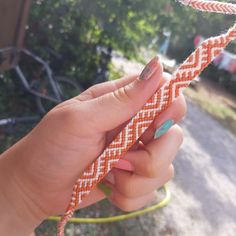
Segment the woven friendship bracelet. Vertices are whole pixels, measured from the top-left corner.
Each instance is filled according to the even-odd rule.
[[[77,207],[90,192],[111,170],[114,166],[127,152],[136,142],[139,138],[147,129],[151,124],[155,118],[168,108],[180,94],[181,90],[189,86],[192,80],[198,76],[213,60],[216,57],[221,54],[222,50],[233,40],[236,39],[236,23],[228,32],[219,36],[210,38],[204,41],[184,62],[173,75],[172,80],[164,84],[147,102],[144,106],[119,134],[114,140],[94,162],[90,165],[76,182],[73,188],[72,197],[66,212],[62,218],[58,226],[58,236],[63,236],[65,225],[72,216]],[[214,1],[192,0],[179,0],[182,4],[190,6],[198,10],[210,12],[214,12],[228,14],[236,14],[236,5]]]
[[[180,2],[186,6],[190,6],[195,9],[198,10],[207,12],[211,12],[227,14],[236,14],[236,5],[231,3],[227,3],[214,1],[198,0],[179,0],[179,2]]]

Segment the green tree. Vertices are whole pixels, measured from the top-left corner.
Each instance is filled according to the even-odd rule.
[[[148,0],[144,1],[140,0],[98,0],[94,1],[90,0],[38,0],[33,3],[29,25],[27,41],[28,46],[39,53],[47,59],[48,53],[47,47],[52,48],[63,56],[63,63],[55,67],[56,72],[66,73],[75,77],[84,82],[86,86],[91,85],[94,80],[98,75],[99,68],[107,69],[111,58],[97,48],[121,51],[126,57],[134,57],[139,53],[140,47],[146,47],[153,42],[157,42],[153,46],[156,51],[162,39],[163,30],[167,30],[172,32],[172,40],[171,55],[182,61],[189,54],[192,49],[192,42],[195,35],[200,34],[206,37],[217,34],[227,29],[234,21],[232,17],[218,14],[200,13],[192,9],[186,7],[173,0]]]

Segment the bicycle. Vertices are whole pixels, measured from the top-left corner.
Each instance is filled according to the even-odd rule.
[[[55,76],[55,75],[47,62],[27,49],[23,48],[23,44],[26,24],[29,11],[30,10],[31,0],[12,0],[10,1],[0,0],[0,8],[5,9],[5,10],[1,16],[5,20],[0,21],[0,30],[5,33],[3,37],[0,38],[0,71],[14,71],[18,80],[16,80],[17,86],[21,86],[27,93],[34,97],[35,103],[39,114],[31,116],[26,115],[22,117],[9,117],[0,119],[0,127],[7,126],[13,126],[19,123],[38,122],[45,113],[54,106],[58,104],[72,96],[81,92],[84,89],[74,81],[69,79],[64,76]],[[28,57],[32,63],[36,63],[40,69],[40,73],[36,77],[27,75],[27,71],[24,71],[19,62],[22,56]],[[6,27],[5,21],[9,22]]]

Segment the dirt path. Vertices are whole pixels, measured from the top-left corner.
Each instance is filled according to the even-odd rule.
[[[208,115],[203,112],[197,105],[190,102],[188,104],[188,113],[181,125],[184,129],[185,137],[184,143],[175,161],[176,173],[175,179],[169,184],[172,192],[172,202],[162,211],[155,214],[157,228],[148,235],[159,235],[204,236],[212,235],[217,236],[234,236],[236,231],[236,202],[235,204],[236,195],[236,138],[227,131]]]

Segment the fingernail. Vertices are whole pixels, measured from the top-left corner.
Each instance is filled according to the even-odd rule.
[[[156,131],[154,137],[155,139],[159,138],[163,135],[173,126],[174,122],[174,121],[170,119],[168,120],[161,125]]]
[[[99,183],[98,186],[98,187],[107,197],[111,196],[112,192],[112,189],[104,184],[103,183]]]
[[[134,171],[134,167],[130,162],[126,160],[120,159],[117,164],[116,163],[114,167],[118,169],[129,171],[133,171],[132,172]]]
[[[139,80],[143,81],[146,80],[150,79],[154,73],[155,73],[158,68],[158,63],[159,59],[157,56],[153,58],[145,67],[139,77]]]

